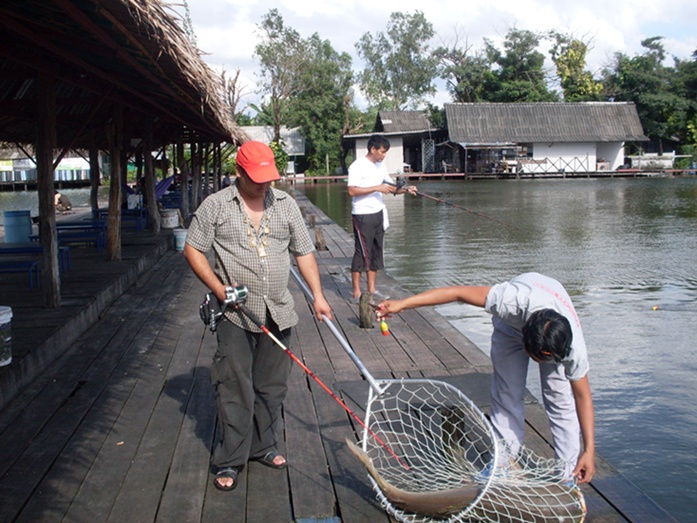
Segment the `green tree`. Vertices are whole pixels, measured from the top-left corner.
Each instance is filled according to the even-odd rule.
[[[183,29],[190,43],[197,47],[197,38],[194,30],[193,25],[190,14],[190,9],[187,0],[183,0],[184,15],[183,16]]]
[[[291,99],[302,87],[301,79],[302,73],[307,64],[306,51],[306,43],[294,29],[285,26],[283,19],[277,9],[271,9],[264,17],[259,27],[261,31],[261,41],[255,48],[254,56],[259,60],[260,65],[259,82],[259,93],[265,95],[272,125],[274,130],[274,142],[280,143],[280,129],[282,125]]]
[[[631,58],[621,53],[615,54],[614,64],[604,71],[607,97],[620,101],[633,101],[636,105],[645,133],[657,143],[659,155],[663,153],[665,141],[678,139],[679,135],[686,127],[690,104],[676,89],[677,81],[675,68],[664,66],[666,56],[661,37],[652,37],[642,41],[641,45],[645,49],[644,53]]]
[[[503,51],[496,48],[490,40],[484,38],[486,58],[493,66],[492,74],[483,87],[489,102],[549,102],[558,101],[558,95],[547,88],[543,53],[537,50],[541,40],[540,36],[528,30],[510,29],[506,36],[503,45]]]
[[[687,103],[685,114],[685,125],[679,131],[680,141],[682,145],[680,152],[691,156],[683,161],[685,165],[681,167],[688,167],[692,164],[697,161],[697,50],[692,55],[692,60],[687,60],[675,59],[675,66],[676,73],[674,92],[682,97]]]
[[[360,88],[370,104],[386,110],[402,110],[419,107],[425,96],[435,93],[434,79],[437,74],[437,66],[432,58],[429,43],[434,34],[432,25],[419,10],[412,14],[398,12],[392,13],[388,22],[386,33],[379,32],[374,36],[366,32],[356,44],[357,53],[366,62],[366,67],[358,76]]]
[[[590,72],[585,70],[587,56],[589,49],[588,44],[573,36],[551,31],[548,36],[552,41],[552,46],[550,50],[550,54],[555,65],[563,95],[564,101],[569,102],[602,100],[603,84],[595,80]]]
[[[462,38],[457,27],[452,42],[441,46],[434,50],[433,56],[438,65],[438,75],[446,81],[446,87],[454,102],[470,103],[486,101],[487,97],[485,86],[492,78],[491,65],[484,53],[480,51],[472,52],[472,47],[464,38],[464,44],[461,43]]]
[[[306,64],[300,75],[301,87],[290,103],[288,122],[293,126],[299,126],[306,141],[306,149],[308,168],[313,171],[321,171],[341,165],[342,151],[341,138],[349,117],[347,113],[353,105],[353,96],[352,87],[353,83],[352,60],[348,53],[338,53],[328,40],[324,40],[316,33],[306,41]]]

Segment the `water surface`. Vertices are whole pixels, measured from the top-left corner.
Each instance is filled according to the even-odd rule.
[[[526,271],[538,271],[560,280],[568,290],[580,315],[591,361],[590,379],[595,401],[597,451],[671,514],[684,523],[697,521],[697,361],[694,348],[697,312],[697,178],[653,178],[649,179],[617,179],[446,181],[416,183],[420,191],[463,207],[470,212],[420,197],[385,197],[391,224],[386,237],[386,270],[413,293],[437,286],[463,284],[492,284]],[[489,314],[467,305],[449,305],[437,309],[488,354],[491,329]],[[350,231],[350,201],[343,184],[306,185],[302,190],[334,220]],[[539,397],[539,385],[532,374],[528,386]],[[493,218],[485,219],[472,212]]]

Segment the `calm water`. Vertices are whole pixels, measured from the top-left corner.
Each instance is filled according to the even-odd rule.
[[[32,217],[38,216],[38,193],[35,191],[17,191],[13,192],[0,192],[0,221],[0,225],[4,225],[4,211],[23,210],[29,210]],[[61,189],[60,192],[68,197],[74,207],[89,207],[90,197],[90,189],[80,188],[82,189]],[[108,207],[109,186],[103,186],[99,188],[98,197],[100,207]]]
[[[385,242],[387,271],[413,293],[437,286],[460,284],[492,284],[526,271],[539,271],[562,281],[570,293],[581,317],[591,361],[590,379],[596,405],[597,451],[664,508],[684,523],[697,521],[697,363],[694,346],[697,305],[697,179],[655,179],[479,181],[420,182],[417,187],[421,191],[494,218],[511,226],[477,217],[471,213],[420,197],[386,197],[391,225]],[[488,354],[491,329],[489,315],[478,309],[464,305],[449,305],[438,310]],[[343,184],[309,185],[302,190],[333,219],[350,231],[350,202]],[[530,389],[538,396],[537,385],[531,373]]]

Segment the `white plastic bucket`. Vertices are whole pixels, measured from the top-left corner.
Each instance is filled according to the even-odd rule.
[[[11,339],[11,328],[12,308],[5,306],[0,306],[0,366],[5,366],[10,364],[12,360]]]
[[[184,249],[188,230],[181,228],[176,228],[173,230],[174,246],[175,250],[179,251],[183,251]]]
[[[4,211],[5,242],[10,243],[14,243],[29,242],[32,234],[32,222],[29,210],[17,210],[13,211]]]
[[[176,228],[179,224],[178,214],[176,209],[165,209],[161,211],[161,219],[162,217],[161,224],[162,228]]]

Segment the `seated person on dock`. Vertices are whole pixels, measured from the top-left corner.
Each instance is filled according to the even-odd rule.
[[[544,404],[551,426],[556,456],[569,464],[568,472],[582,483],[590,482],[595,472],[594,415],[591,391],[588,379],[589,366],[586,347],[579,319],[569,296],[561,284],[552,278],[536,273],[527,273],[493,286],[457,286],[432,289],[405,299],[383,301],[376,312],[378,320],[405,310],[430,305],[438,305],[457,301],[483,308],[492,315],[491,359],[493,366],[491,389],[491,422],[504,443],[509,456],[515,457],[524,442],[525,430],[524,398],[528,366],[530,359],[538,363]],[[581,452],[580,435],[583,439],[584,448]]]
[[[56,211],[62,214],[68,213],[72,209],[72,205],[68,197],[56,190],[54,192],[54,202]]]

